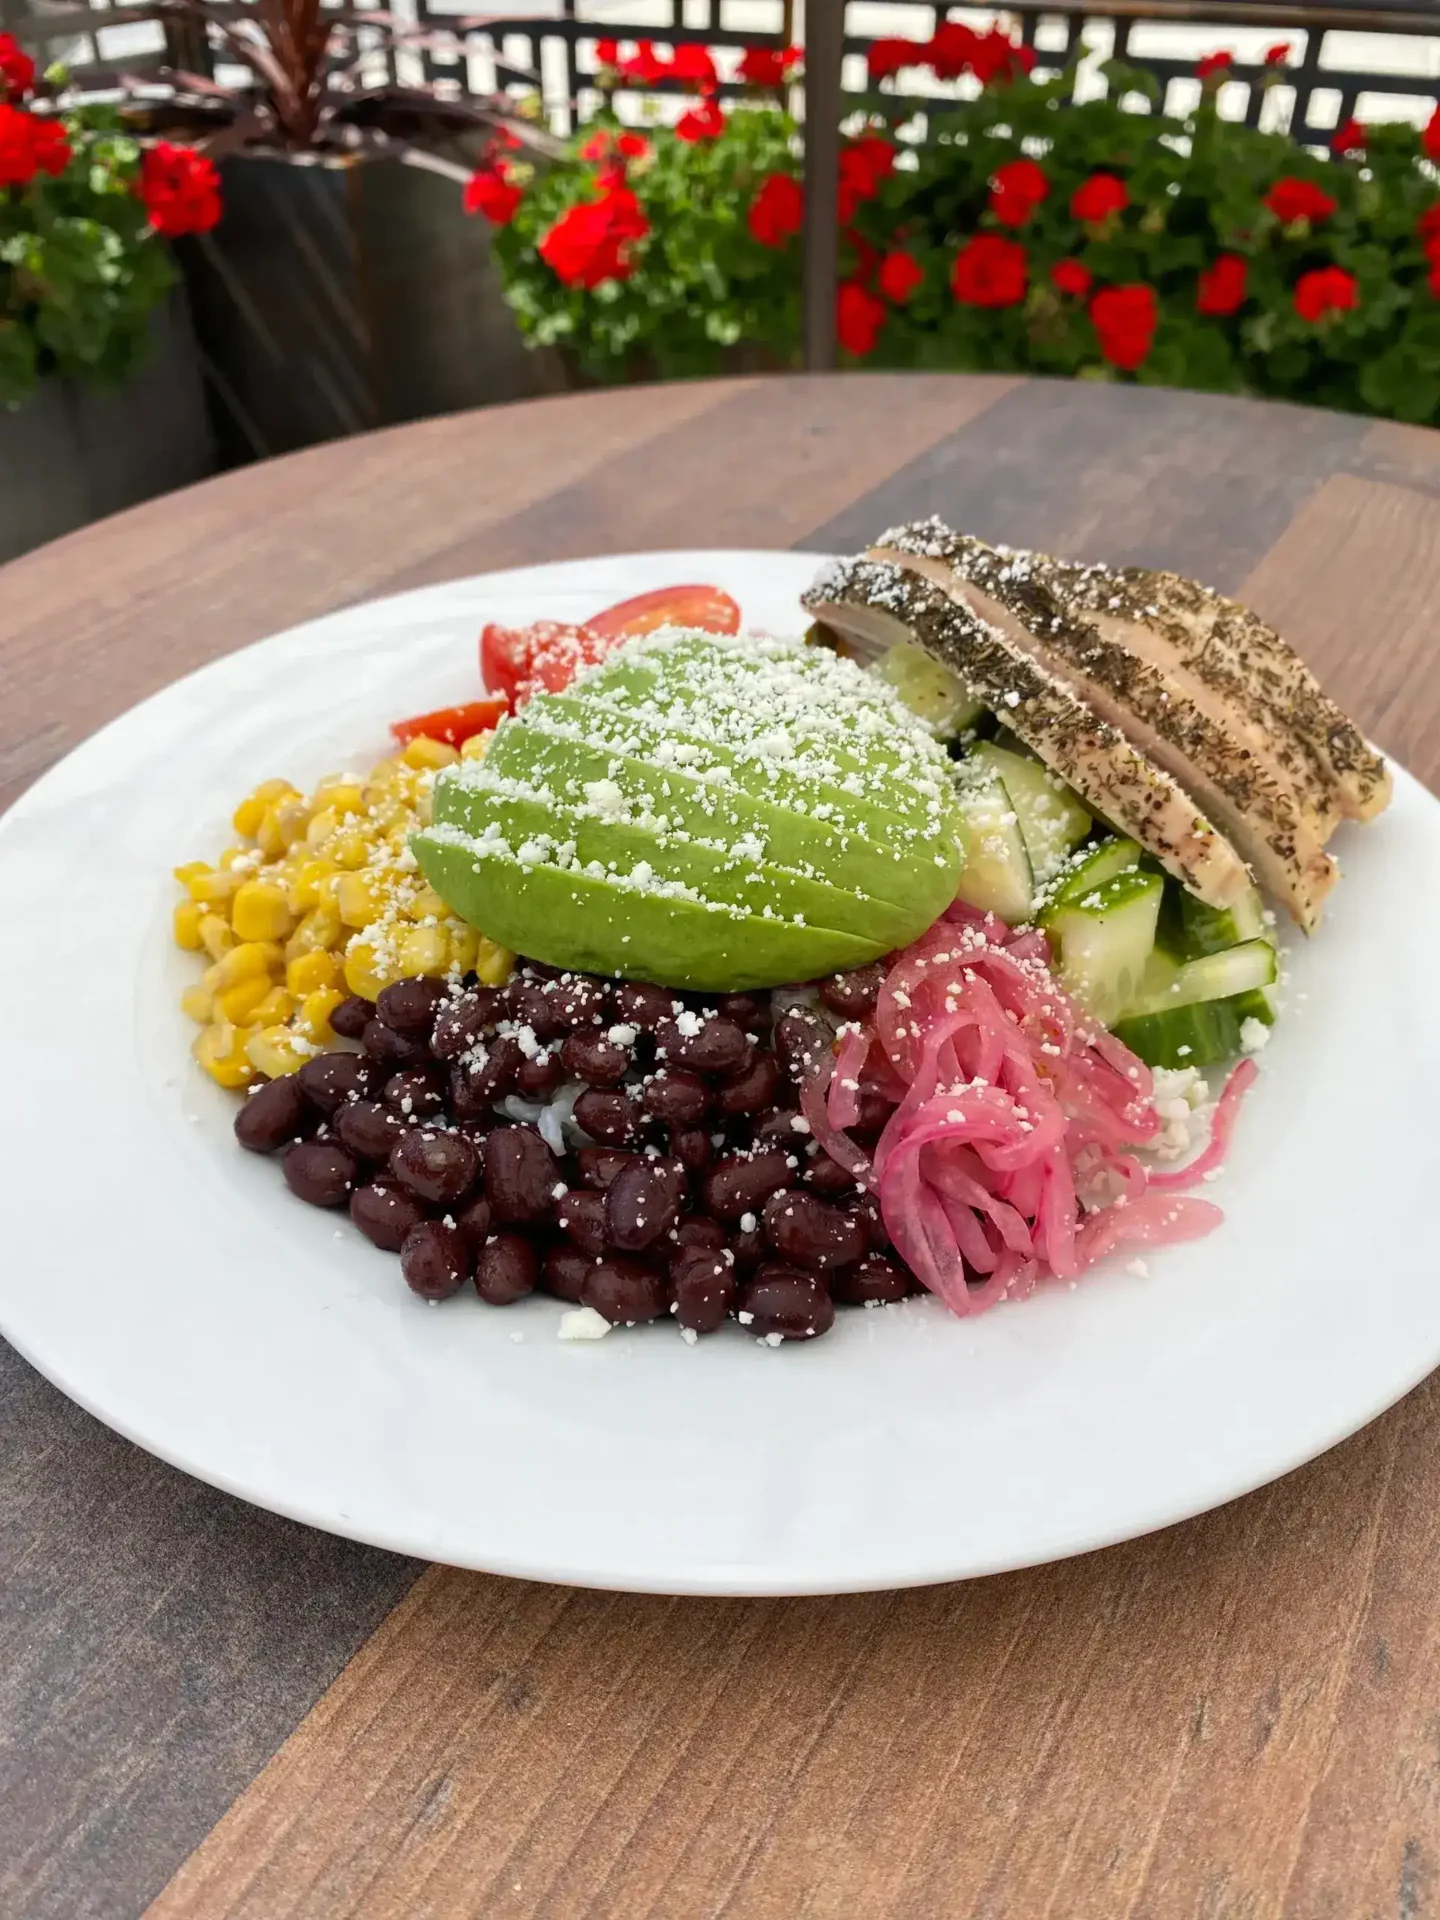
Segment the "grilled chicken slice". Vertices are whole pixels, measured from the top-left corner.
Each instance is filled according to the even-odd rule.
[[[1177,783],[1108,722],[1093,712],[1015,636],[1001,608],[995,623],[907,566],[863,559],[834,562],[825,567],[802,599],[815,618],[868,654],[901,642],[919,644],[943,662],[1101,816],[1140,842],[1174,877],[1208,904],[1221,909],[1233,905],[1251,886],[1251,876],[1236,850],[1201,813]]]
[[[1101,632],[1093,618],[1066,612],[1049,589],[1047,574],[1026,554],[1009,553],[932,523],[895,531],[868,557],[909,566],[1007,633],[1045,668],[1067,684],[1093,712],[1116,727],[1156,765],[1171,775],[1249,861],[1261,885],[1282,903],[1307,934],[1318,925],[1323,900],[1339,874],[1308,809],[1302,807],[1285,772],[1191,698],[1190,683]]]

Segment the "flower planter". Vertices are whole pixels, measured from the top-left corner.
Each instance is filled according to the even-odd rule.
[[[424,416],[530,395],[538,380],[501,293],[484,224],[464,214],[457,182],[389,155],[306,159],[242,153],[222,162],[225,213],[218,229],[181,244],[222,464],[233,464]]]
[[[0,410],[0,563],[92,521],[204,477],[214,469],[214,452],[192,337],[183,301],[177,293],[151,316],[154,356],[124,388],[104,394],[70,379],[44,378],[34,396],[12,411]]]

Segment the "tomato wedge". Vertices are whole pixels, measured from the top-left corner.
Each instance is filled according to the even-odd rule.
[[[422,735],[457,748],[476,735],[492,730],[509,711],[510,701],[504,695],[437,710],[391,723],[390,732],[401,746]]]
[[[626,638],[648,633],[662,626],[672,625],[728,634],[739,632],[740,608],[732,598],[714,586],[694,584],[653,590],[622,601],[590,619],[586,624],[592,632],[608,639]]]

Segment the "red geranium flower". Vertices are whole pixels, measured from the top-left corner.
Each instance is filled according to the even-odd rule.
[[[895,146],[879,134],[866,134],[842,149],[839,161],[839,217],[842,224],[848,224],[861,204],[873,198],[883,180],[894,171]]]
[[[725,118],[717,102],[707,98],[697,107],[689,110],[676,122],[674,130],[677,138],[687,143],[696,143],[717,138],[724,130]]]
[[[1337,210],[1338,202],[1315,183],[1293,176],[1284,176],[1275,182],[1265,196],[1264,203],[1285,226],[1303,219],[1314,221],[1325,219]]]
[[[917,50],[939,80],[954,80],[971,71],[980,36],[972,29],[960,22],[945,19],[928,43]]]
[[[803,190],[798,180],[789,174],[772,173],[763,180],[748,212],[747,222],[750,233],[763,246],[777,249],[800,230],[803,217]]]
[[[1284,66],[1288,61],[1293,50],[1291,42],[1275,43],[1266,50],[1263,56],[1263,64],[1268,67],[1275,67]]]
[[[878,38],[871,43],[867,57],[868,74],[871,81],[877,83],[898,73],[907,67],[922,63],[927,50],[919,44],[900,38]]]
[[[862,358],[874,350],[888,311],[883,302],[861,284],[851,281],[840,286],[837,303],[837,331],[840,344],[847,351]]]
[[[652,150],[650,143],[643,134],[627,130],[620,133],[615,143],[616,151],[626,159],[642,160],[649,157]]]
[[[1311,323],[1319,323],[1331,314],[1352,309],[1358,305],[1358,285],[1356,277],[1341,267],[1333,265],[1304,273],[1298,278],[1293,295],[1294,308],[1300,318]]]
[[[18,99],[29,91],[34,81],[36,69],[33,61],[10,34],[0,34],[0,100],[7,98]]]
[[[604,158],[609,149],[609,135],[604,129],[593,134],[579,149],[579,159],[592,163]]]
[[[222,210],[219,175],[212,161],[188,147],[161,141],[145,151],[135,190],[145,207],[152,228],[169,238],[209,231],[219,222]]]
[[[633,192],[626,187],[612,185],[597,199],[570,208],[552,225],[539,244],[538,252],[564,284],[592,289],[609,280],[624,280],[633,271],[630,244],[649,235],[650,225]]]
[[[1084,297],[1088,292],[1092,283],[1092,276],[1088,268],[1080,261],[1073,259],[1065,259],[1058,262],[1051,270],[1051,281],[1061,293],[1077,297]]]
[[[1042,168],[1034,160],[1023,158],[1002,164],[991,178],[990,210],[1002,224],[1014,228],[1024,225],[1049,192],[1049,182]]]
[[[1418,221],[1416,230],[1423,242],[1428,242],[1440,235],[1440,201],[1437,201],[1422,213]]]
[[[759,87],[778,88],[784,85],[788,72],[803,59],[802,49],[793,46],[782,49],[751,47],[745,50],[739,66],[740,77],[748,83]]]
[[[599,66],[613,68],[619,65],[619,55],[618,42],[614,39],[605,38],[596,41],[594,52],[595,60]]]
[[[855,266],[852,278],[860,282],[865,282],[875,275],[881,263],[881,256],[863,235],[853,228],[844,228],[842,232],[842,238],[854,255]]]
[[[73,152],[59,122],[41,118],[26,110],[0,102],[0,188],[28,185],[39,171],[58,177],[68,164]]]
[[[464,189],[462,203],[465,212],[474,215],[482,215],[495,225],[507,225],[512,221],[523,197],[522,189],[508,183],[504,162],[479,170],[472,174]],[[595,135],[582,152],[583,158],[597,158],[588,150],[600,142],[600,153],[604,151],[604,135]]]
[[[1432,161],[1440,162],[1440,106],[1438,106],[1422,132],[1421,141],[1424,152]]]
[[[1196,310],[1203,315],[1218,317],[1234,314],[1246,299],[1248,276],[1248,262],[1240,255],[1222,254],[1199,275],[1196,303]]]
[[[668,59],[658,51],[651,40],[643,39],[637,42],[635,54],[619,62],[619,70],[624,77],[647,85],[667,77],[671,70]]]
[[[881,293],[894,304],[904,304],[924,281],[924,270],[910,253],[902,249],[896,249],[886,254],[879,267],[878,284]]]
[[[1364,150],[1366,143],[1366,129],[1353,115],[1334,135],[1331,142],[1332,150],[1339,155],[1354,150]]]
[[[711,54],[703,47],[692,44],[676,47],[670,63],[670,77],[696,85],[706,92],[718,86],[718,74]]]
[[[1019,73],[1031,71],[1035,63],[1034,50],[1020,43],[1013,43],[1002,30],[997,27],[977,37],[971,56],[970,68],[982,86],[1015,78]]]
[[[1072,216],[1084,224],[1101,224],[1112,215],[1121,212],[1130,202],[1125,182],[1115,175],[1107,172],[1098,172],[1091,175],[1072,195],[1070,209]]]
[[[1196,76],[1204,82],[1214,76],[1223,74],[1233,66],[1234,55],[1226,51],[1218,51],[1205,56],[1196,64]]]
[[[981,234],[970,239],[958,253],[951,269],[951,287],[956,299],[962,304],[1000,308],[1016,305],[1025,297],[1028,274],[1028,257],[1020,243],[992,234]]]
[[[1158,323],[1158,305],[1154,289],[1146,283],[1134,283],[1121,286],[1102,288],[1091,301],[1090,316],[1095,329],[1101,354],[1107,361],[1125,371],[1134,371],[1148,355]]]

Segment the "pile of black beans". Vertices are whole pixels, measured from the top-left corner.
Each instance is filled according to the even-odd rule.
[[[472,1281],[482,1300],[503,1307],[537,1290],[593,1309],[614,1325],[674,1316],[689,1337],[717,1330],[728,1317],[770,1343],[826,1333],[836,1306],[893,1303],[920,1288],[892,1251],[874,1200],[813,1141],[799,1111],[799,1082],[832,1047],[835,1020],[865,1018],[873,1009],[884,965],[832,977],[819,986],[820,1008],[794,1005],[776,1015],[769,993],[708,997],[524,964],[503,989],[414,978],[389,985],[374,1003],[352,997],[331,1016],[335,1032],[352,1046],[315,1055],[295,1073],[252,1090],[234,1123],[242,1147],[283,1157],[284,1179],[297,1198],[322,1208],[344,1208],[375,1246],[398,1253],[404,1278],[416,1295],[439,1302]],[[507,1095],[543,1104],[578,1081],[572,1116],[591,1142],[558,1156],[536,1128],[496,1111]],[[865,1087],[856,1140],[877,1139],[893,1107]]]

